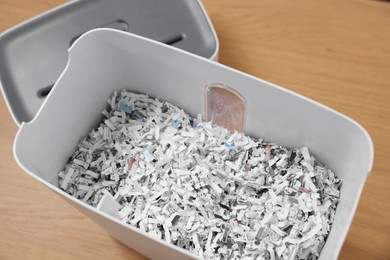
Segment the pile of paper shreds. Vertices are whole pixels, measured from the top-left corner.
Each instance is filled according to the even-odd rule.
[[[78,148],[63,171],[58,174],[60,187],[68,193],[95,207],[103,197],[109,195],[119,205],[117,215],[122,221],[137,227],[154,236],[165,240],[207,259],[315,259],[319,256],[334,219],[341,183],[331,170],[325,167],[310,154],[307,148],[291,149],[246,136],[241,133],[231,133],[224,128],[202,121],[201,116],[193,119],[181,109],[167,102],[123,90],[108,100],[109,108],[102,112],[105,118],[101,124],[79,143]]]

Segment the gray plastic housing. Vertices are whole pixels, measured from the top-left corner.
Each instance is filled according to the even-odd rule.
[[[7,31],[0,36],[0,83],[10,111],[16,123],[27,122],[31,120],[37,112],[47,95],[65,67],[68,57],[68,49],[77,38],[89,30],[99,28],[110,28],[132,33],[165,43],[207,58],[216,59],[218,51],[218,41],[214,30],[200,1],[189,0],[84,0],[70,2],[41,15]]]

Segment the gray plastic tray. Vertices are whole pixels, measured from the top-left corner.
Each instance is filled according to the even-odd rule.
[[[216,59],[218,51],[218,41],[214,30],[200,2],[191,0],[83,0],[68,3],[30,20],[3,33],[0,37],[0,84],[12,116],[17,124],[30,121],[35,115],[66,65],[68,57],[68,49],[73,42],[84,33],[94,28],[112,28],[144,36],[211,59]]]

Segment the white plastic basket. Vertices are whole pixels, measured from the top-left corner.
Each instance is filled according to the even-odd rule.
[[[136,228],[132,227],[105,213],[83,203],[60,190],[57,186],[57,172],[63,168],[68,158],[74,151],[80,138],[86,135],[101,119],[100,112],[105,106],[105,102],[115,90],[125,88],[131,91],[145,93],[173,103],[193,115],[204,112],[204,86],[212,82],[220,82],[233,87],[245,97],[247,103],[246,134],[256,137],[262,137],[266,140],[290,147],[294,147],[306,145],[315,156],[334,170],[339,177],[344,180],[334,223],[326,243],[319,259],[325,260],[337,258],[349,228],[365,182],[373,164],[373,145],[367,132],[358,124],[349,118],[325,106],[283,88],[209,60],[142,37],[108,29],[98,29],[89,32],[79,38],[69,51],[69,62],[34,119],[28,123],[22,123],[17,135],[14,146],[14,154],[18,163],[26,172],[51,189],[98,224],[118,240],[148,257],[155,259],[184,259],[197,257],[182,249],[152,237]]]

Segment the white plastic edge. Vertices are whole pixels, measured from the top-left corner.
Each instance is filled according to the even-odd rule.
[[[206,19],[206,20],[215,40],[215,44],[216,44],[214,52],[210,58],[209,59],[214,61],[217,62],[218,62],[219,46],[219,40],[217,36],[216,32],[212,24],[211,20],[208,15],[206,9],[205,9],[201,0],[197,0],[198,3]]]

